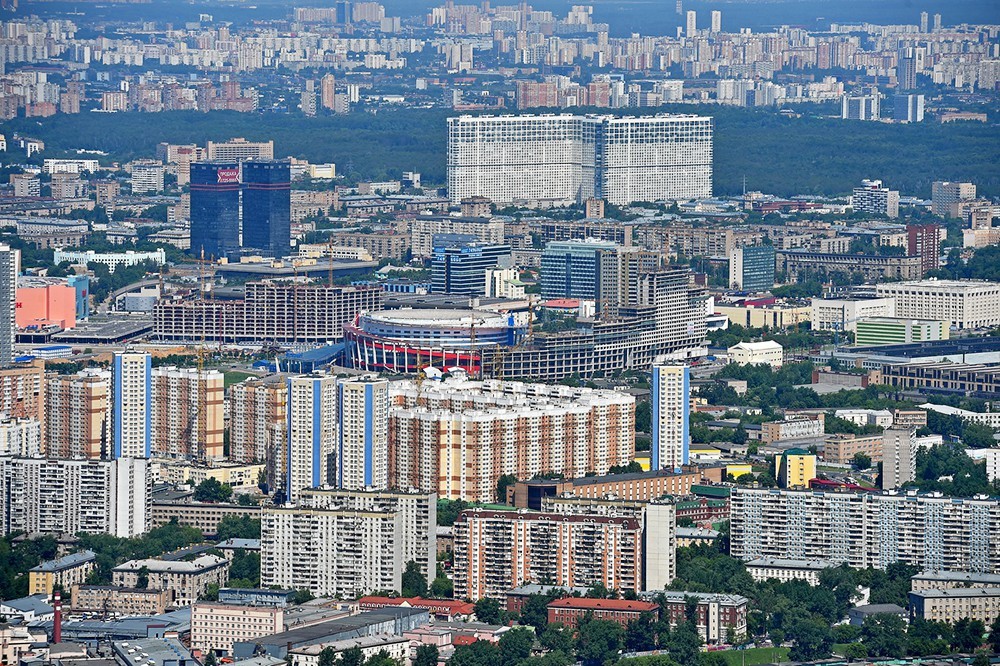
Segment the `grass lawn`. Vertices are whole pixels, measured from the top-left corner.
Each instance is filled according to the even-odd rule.
[[[257,374],[239,371],[226,371],[224,374],[224,386],[227,388],[234,384],[241,382],[249,378],[258,376]]]
[[[745,663],[746,666],[756,666],[764,664],[788,661],[789,648],[781,647],[774,648],[752,648],[745,650],[729,650],[719,651],[715,653],[723,656],[730,666],[741,666]]]

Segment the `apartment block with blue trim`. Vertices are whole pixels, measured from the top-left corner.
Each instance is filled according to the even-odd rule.
[[[678,469],[689,462],[690,376],[690,368],[683,364],[669,364],[667,365],[654,365],[652,369],[651,418],[652,439],[650,468],[654,470],[661,469]]]
[[[291,376],[288,380],[287,417],[286,493],[290,502],[296,502],[301,490],[332,484],[336,477],[337,419],[337,380],[334,376],[314,375]]]
[[[115,354],[112,366],[112,458],[150,458],[151,434],[151,384],[152,370],[150,354],[143,352],[120,352]]]
[[[347,490],[386,489],[389,484],[388,439],[389,401],[389,386],[388,381],[365,377],[342,380],[338,381],[338,434],[336,486]]]

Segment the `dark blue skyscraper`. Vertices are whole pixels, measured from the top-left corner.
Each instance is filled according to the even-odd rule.
[[[190,167],[190,183],[191,253],[198,257],[203,251],[206,258],[235,257],[239,252],[239,236],[240,184],[238,163],[227,161],[193,162]]]
[[[290,165],[288,161],[266,160],[249,160],[242,163],[243,199],[243,248],[269,256],[278,257],[287,255],[290,250]]]

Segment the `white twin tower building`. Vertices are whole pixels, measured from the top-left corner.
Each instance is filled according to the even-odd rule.
[[[448,191],[453,203],[472,197],[486,197],[499,206],[523,203],[581,203],[590,198],[600,198],[618,206],[640,201],[673,201],[711,197],[712,189],[713,131],[712,118],[692,115],[662,115],[639,117],[564,115],[463,116],[448,118]]]

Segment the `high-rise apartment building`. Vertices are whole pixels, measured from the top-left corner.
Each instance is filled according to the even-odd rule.
[[[336,80],[333,74],[328,73],[321,78],[320,83],[320,104],[322,108],[328,111],[334,111],[336,103]]]
[[[316,82],[312,79],[307,79],[304,83],[303,88],[300,94],[300,109],[305,116],[315,116],[317,112],[317,99]]]
[[[545,115],[522,115],[514,116],[464,116],[448,118],[448,192],[455,204],[468,197],[483,196],[502,206],[520,200],[560,202],[583,202],[590,198],[602,198],[618,206],[638,201],[683,200],[710,196],[712,188],[712,118],[686,115],[663,115],[648,117]]]
[[[504,224],[502,220],[488,217],[455,217],[439,215],[419,215],[410,222],[411,250],[414,258],[424,259],[433,258],[436,238],[440,235],[454,234],[474,236],[484,243],[492,245],[502,245],[504,241]]]
[[[916,478],[916,452],[915,431],[910,428],[894,428],[884,430],[883,435],[882,458],[882,489],[887,490],[893,490],[900,487]]]
[[[896,88],[898,92],[909,91],[913,90],[917,87],[916,82],[916,78],[918,70],[919,62],[922,58],[917,47],[910,46],[899,48],[897,58],[897,67],[896,72],[897,84]]]
[[[721,11],[717,10],[711,10],[711,31],[713,34],[717,34],[721,32]]]
[[[793,448],[785,451],[780,455],[776,457],[776,475],[779,486],[783,488],[808,488],[810,481],[816,477],[817,456],[804,449]]]
[[[35,457],[42,455],[42,424],[37,420],[28,418],[22,419],[0,419],[0,456],[12,456]]]
[[[1000,283],[977,280],[949,280],[927,279],[926,280],[876,284],[876,292],[879,298],[895,298],[895,316],[900,318],[948,322],[950,326],[960,329],[973,329],[1000,326]]]
[[[509,245],[500,244],[496,245],[483,243],[474,236],[464,235],[435,235],[435,247],[431,265],[432,275],[432,292],[437,293],[463,294],[473,296],[485,296],[486,271],[498,267],[509,267],[511,263],[511,249]]]
[[[436,497],[432,494],[330,490],[305,490],[300,493],[298,505],[294,507],[270,507],[263,510],[261,536],[261,582],[264,587],[274,586],[284,589],[309,589],[314,595],[353,598],[378,590],[400,590],[402,573],[408,562],[415,560],[424,576],[433,577],[436,563]]]
[[[132,194],[158,193],[164,191],[164,176],[165,170],[163,165],[159,163],[140,163],[132,165],[130,180]]]
[[[191,253],[198,257],[203,253],[205,257],[218,259],[236,256],[240,248],[240,167],[237,161],[209,161],[205,162],[195,162],[190,165],[190,183]]]
[[[115,458],[148,458],[151,454],[151,390],[152,370],[150,354],[143,352],[121,352],[115,354],[112,364],[111,421],[111,455]]]
[[[551,471],[571,478],[584,476],[587,472],[606,473],[612,466],[628,464],[634,455],[634,398],[617,392],[493,380],[480,382],[454,379],[432,386],[411,381],[392,382],[389,389],[392,406],[389,416],[389,487],[410,488],[436,493],[443,498],[493,502],[499,477],[508,473],[524,480]]]
[[[685,16],[686,20],[685,31],[685,36],[688,38],[692,38],[696,35],[697,29],[697,13],[693,10],[688,10]]]
[[[11,365],[13,361],[13,348],[16,335],[16,318],[15,314],[17,285],[17,277],[20,267],[20,251],[12,248],[5,244],[0,244],[0,367],[6,367]]]
[[[872,567],[883,569],[896,561],[923,569],[1000,574],[1000,500],[983,498],[965,499],[916,492],[875,494],[869,493],[761,489],[737,487],[731,493],[731,554],[747,561],[763,557],[799,559],[824,559],[862,569]]]
[[[928,33],[928,13],[925,11],[920,13],[920,32],[924,34]]]
[[[151,370],[150,449],[153,456],[180,459],[192,459],[200,461],[221,461],[224,457],[224,375],[216,370],[201,370],[194,368],[161,367]]]
[[[942,217],[961,217],[961,211],[959,204],[966,201],[976,200],[976,187],[975,183],[963,182],[935,181],[932,184],[932,199],[931,212]]]
[[[113,460],[68,460],[36,458],[0,457],[0,516],[4,533],[18,532],[52,534],[105,533],[120,537],[135,537],[149,530],[152,475],[148,460],[124,458]]]
[[[502,599],[508,590],[538,581],[565,587],[603,585],[609,589],[638,592],[643,589],[643,524],[640,518],[585,514],[577,515],[475,509],[461,512],[454,526],[454,590],[456,598],[480,599],[486,597]]]
[[[237,162],[254,159],[274,160],[274,141],[258,142],[249,141],[243,138],[234,138],[224,142],[207,141],[205,160],[212,161]]]
[[[894,98],[894,112],[893,119],[898,122],[905,122],[909,123],[918,122],[923,122],[924,116],[925,99],[924,95],[914,94],[896,95]]]
[[[775,281],[775,251],[773,245],[761,245],[757,246],[748,246],[734,247],[729,257],[729,286],[734,289],[749,291],[766,291],[774,287]]]
[[[862,186],[854,188],[851,201],[854,210],[867,213],[884,215],[890,218],[896,218],[899,214],[899,192],[883,186],[882,180],[866,180],[862,180]]]
[[[287,382],[283,376],[265,378],[252,378],[230,387],[229,405],[230,461],[242,464],[265,462],[267,470],[273,471],[273,478],[267,479],[272,488],[279,479],[285,478],[284,463],[286,448],[285,441],[287,425]]]
[[[337,428],[338,432],[336,486],[347,490],[382,489],[389,488],[389,381],[371,378],[358,378],[337,381]]]
[[[109,436],[109,395],[111,391],[111,373],[103,370],[85,370],[73,375],[51,375],[46,378],[45,395],[46,420],[44,426],[47,455],[60,458],[85,458],[96,459],[106,455]]]
[[[880,97],[877,91],[867,95],[845,95],[842,99],[842,119],[870,121],[879,120],[880,116]]]
[[[941,240],[940,233],[941,228],[936,224],[913,224],[907,226],[907,255],[912,256],[919,256],[921,260],[921,271],[925,274],[930,271],[935,270],[940,267],[940,244]]]
[[[19,174],[11,174],[8,181],[14,186],[14,197],[40,197],[41,193],[41,183],[38,175],[30,173],[23,173]]]
[[[290,252],[291,188],[290,164],[286,161],[264,160],[249,160],[242,163],[242,246],[254,252],[274,257],[282,257]]]
[[[653,365],[652,370],[651,395],[650,396],[652,437],[650,459],[650,468],[655,470],[662,469],[677,469],[689,462],[690,381],[690,368],[682,363],[671,365]]]
[[[306,375],[288,377],[286,480],[285,489],[289,502],[296,502],[302,490],[332,483],[336,477],[337,469],[336,453],[337,437],[337,385],[335,377],[326,375]]]

